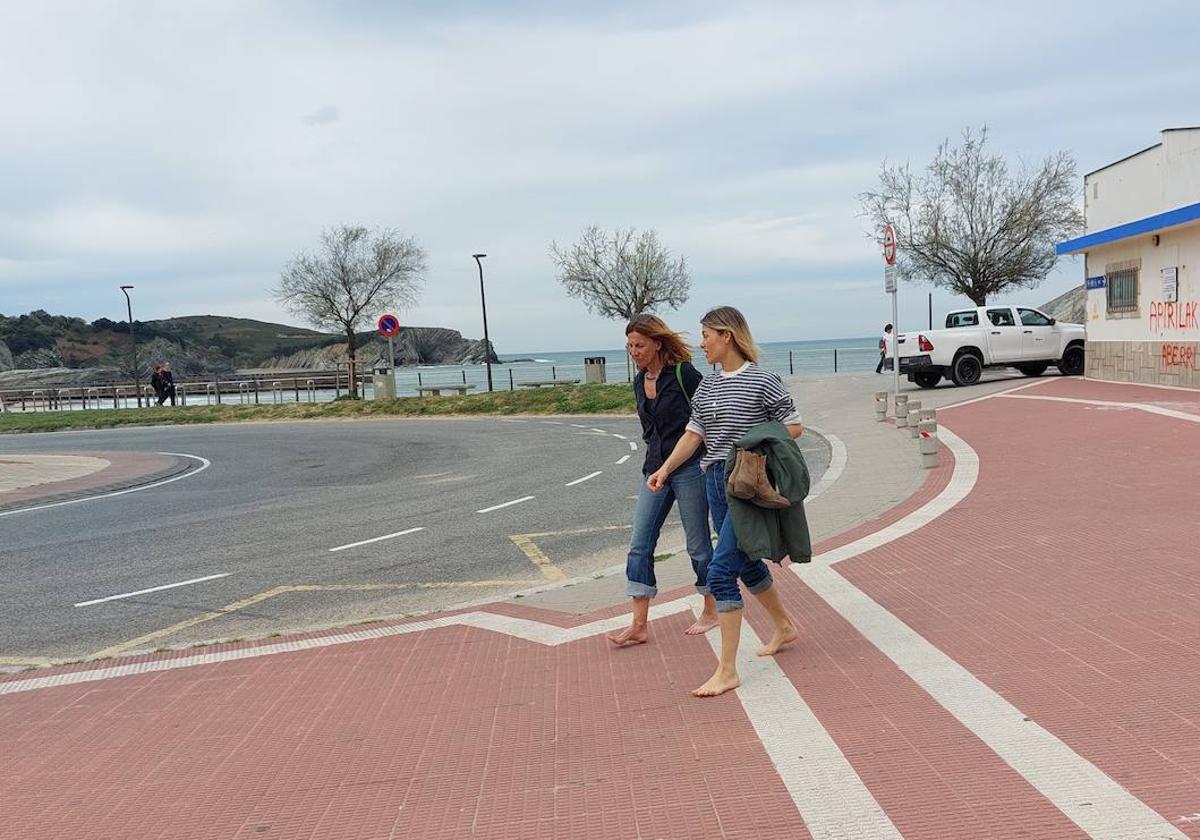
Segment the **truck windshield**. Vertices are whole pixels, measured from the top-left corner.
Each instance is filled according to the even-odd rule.
[[[975,311],[965,311],[947,314],[945,328],[967,327],[978,326],[978,313]]]

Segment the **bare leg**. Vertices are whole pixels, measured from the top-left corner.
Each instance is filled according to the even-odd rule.
[[[788,614],[783,606],[776,587],[773,585],[767,589],[755,595],[767,610],[770,615],[774,625],[774,630],[772,638],[757,650],[757,655],[762,656],[774,655],[785,645],[798,637],[797,632]]]
[[[632,601],[633,610],[631,626],[621,631],[608,634],[608,640],[618,647],[634,646],[648,641],[648,614],[650,599],[646,597],[634,597]]]
[[[716,608],[716,599],[710,594],[703,595],[704,603],[702,612],[698,619],[684,632],[688,635],[701,635],[718,626],[718,614]]]
[[[740,640],[742,616],[742,609],[724,611],[719,613],[719,625],[721,629],[721,652],[718,666],[712,677],[691,693],[695,696],[700,697],[716,696],[738,687],[741,681],[736,669],[736,657]]]

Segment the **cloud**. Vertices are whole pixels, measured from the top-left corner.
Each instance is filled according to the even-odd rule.
[[[303,117],[303,123],[310,126],[325,125],[336,122],[340,117],[340,109],[334,105],[324,105],[313,112]]]

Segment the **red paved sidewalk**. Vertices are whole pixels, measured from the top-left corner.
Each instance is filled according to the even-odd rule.
[[[654,620],[652,645],[612,652],[601,634],[550,645],[479,627],[446,626],[362,641],[0,695],[0,838],[153,838],[709,838],[734,837],[1075,838],[1089,835],[801,579],[781,569],[775,580],[802,628],[801,641],[775,658],[797,699],[757,697],[751,688],[703,702],[686,693],[710,674],[715,658],[707,641],[683,636],[686,612]],[[1200,424],[1139,411],[1098,410],[1085,404],[1002,397],[942,412],[939,420],[973,447],[980,460],[979,480],[962,502],[916,532],[838,564],[833,569],[1159,814],[1167,836],[1200,837],[1200,562],[1194,535],[1200,466]],[[800,721],[810,709],[886,817],[884,827],[848,810],[832,765],[825,784],[792,794],[783,781],[814,754],[815,744],[797,739],[770,754],[747,709]],[[896,522],[949,490],[953,464],[946,457],[919,493],[887,517],[818,547],[823,553]],[[1109,400],[1112,386],[1050,379],[1019,394]],[[505,603],[483,611],[541,622],[548,638],[578,624],[557,613]],[[25,679],[89,671],[86,665],[0,680],[0,693]],[[233,653],[278,644],[269,640],[222,648]],[[765,617],[753,606],[749,625],[765,636]],[[1170,392],[1146,389],[1173,402],[1200,404]],[[193,651],[138,662],[179,661]],[[621,614],[620,606],[583,620]],[[828,828],[844,817],[845,833]]]

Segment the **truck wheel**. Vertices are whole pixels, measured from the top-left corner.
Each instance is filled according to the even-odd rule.
[[[1023,374],[1029,377],[1039,377],[1045,372],[1048,367],[1048,363],[1034,363],[1032,364],[1017,365],[1017,369]]]
[[[913,380],[919,387],[927,389],[936,388],[942,378],[942,374],[935,372],[922,372],[913,374]]]
[[[970,352],[964,352],[954,360],[951,370],[951,377],[954,383],[959,386],[973,385],[979,382],[982,374],[983,367],[981,358]]]
[[[1083,346],[1076,344],[1068,347],[1064,353],[1062,359],[1057,365],[1058,369],[1063,376],[1078,376],[1083,374],[1085,365],[1085,352]]]

